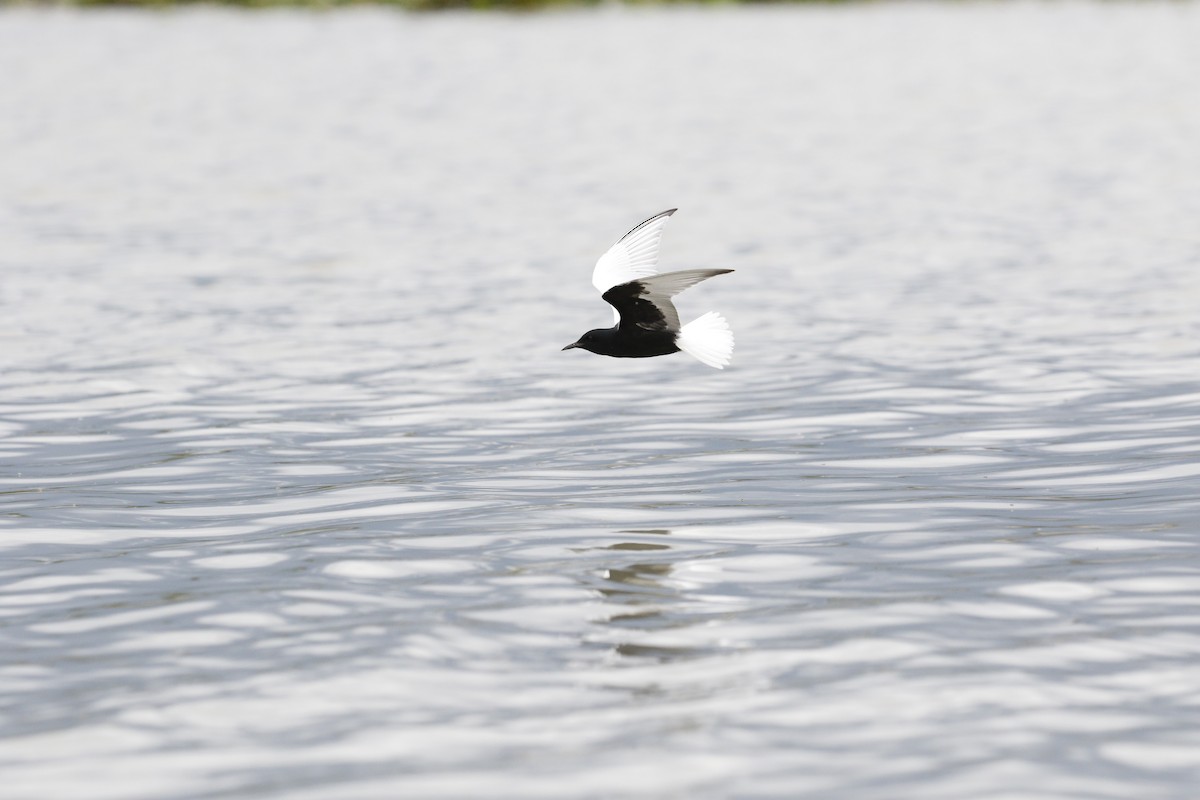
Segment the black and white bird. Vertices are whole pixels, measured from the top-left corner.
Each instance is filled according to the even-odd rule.
[[[717,312],[709,312],[682,327],[671,297],[708,278],[734,271],[729,269],[696,269],[658,274],[656,269],[660,239],[667,220],[678,209],[669,209],[646,220],[627,233],[599,259],[593,272],[592,282],[615,311],[614,327],[591,330],[562,350],[581,348],[600,355],[627,358],[653,357],[684,351],[710,367],[722,369],[730,363],[735,340],[726,320]]]

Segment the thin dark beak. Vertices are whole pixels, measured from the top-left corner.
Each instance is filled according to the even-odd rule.
[[[575,348],[579,348],[579,343],[577,342],[568,345],[561,349],[564,351]]]

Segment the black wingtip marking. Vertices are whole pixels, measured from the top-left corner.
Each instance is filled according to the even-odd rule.
[[[678,209],[676,208],[672,208],[665,211],[658,213],[638,224],[624,235],[618,242],[622,241],[639,230],[643,227],[665,216],[672,216]]]

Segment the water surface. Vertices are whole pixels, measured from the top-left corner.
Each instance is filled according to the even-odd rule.
[[[430,797],[1187,798],[1200,780],[1200,239],[1200,114],[1195,5],[911,5],[414,16],[377,11],[96,13],[11,9],[0,12],[0,725],[0,770],[11,798]],[[593,260],[637,220],[674,205],[662,266],[736,268],[678,299],[684,319],[719,308],[739,336],[733,368],[719,373],[681,356],[632,362],[558,350],[610,315],[587,281]]]

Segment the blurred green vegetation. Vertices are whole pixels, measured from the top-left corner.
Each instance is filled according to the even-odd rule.
[[[592,6],[615,2],[627,5],[659,5],[693,3],[708,5],[732,4],[743,2],[762,4],[777,2],[798,2],[824,4],[850,2],[855,0],[0,0],[0,5],[110,7],[154,7],[158,8],[212,4],[256,8],[285,7],[301,7],[318,9],[353,6],[390,6],[413,10],[463,9],[535,9],[551,7]]]

